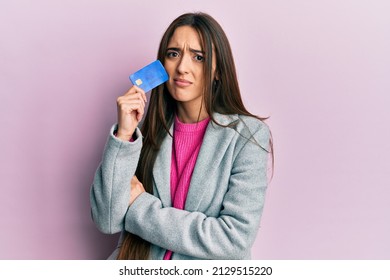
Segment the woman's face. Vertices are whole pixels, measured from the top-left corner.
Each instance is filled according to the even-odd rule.
[[[196,30],[189,26],[183,26],[176,29],[168,44],[164,66],[169,75],[169,79],[167,82],[167,87],[172,97],[182,105],[186,106],[186,108],[199,111],[200,106],[202,101],[202,97],[205,79],[205,75],[203,69],[205,54],[202,49],[199,36]],[[213,54],[213,77],[215,70],[215,57]]]

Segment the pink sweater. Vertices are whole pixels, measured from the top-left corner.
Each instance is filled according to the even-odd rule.
[[[189,124],[180,122],[175,116],[173,137],[172,156],[171,164],[170,183],[170,189],[173,208],[184,209],[186,199],[190,184],[191,178],[203,139],[210,117],[197,123]],[[169,260],[172,255],[172,251],[167,251],[164,257],[164,260]]]

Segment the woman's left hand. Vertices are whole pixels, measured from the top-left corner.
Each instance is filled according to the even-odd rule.
[[[142,183],[138,180],[138,178],[134,175],[131,180],[131,184],[130,199],[129,205],[131,205],[134,201],[141,193],[145,192],[145,190]]]

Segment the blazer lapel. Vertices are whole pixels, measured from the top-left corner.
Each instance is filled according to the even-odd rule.
[[[171,204],[170,187],[170,172],[171,168],[172,148],[172,138],[168,133],[162,143],[155,162],[153,169],[153,173],[155,189],[154,190],[155,194],[159,197],[162,203],[163,207],[171,207],[172,203]],[[171,136],[173,134],[173,124],[170,129]]]
[[[222,127],[210,121],[206,130],[202,145],[201,146],[191,179],[190,186],[185,205],[185,209],[191,211],[196,211],[201,201],[206,189],[210,187],[206,180],[208,180],[207,175],[209,173],[209,169],[215,166],[218,166],[228,147],[235,133],[234,129]],[[222,115],[215,112],[214,117],[217,122],[223,125],[227,125],[238,120],[238,117],[233,115]]]

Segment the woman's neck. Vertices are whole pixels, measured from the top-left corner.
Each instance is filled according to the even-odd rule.
[[[201,111],[199,113],[199,109],[197,110],[193,110],[189,109],[184,106],[180,106],[180,104],[178,104],[177,109],[177,116],[180,122],[185,123],[195,123],[203,120],[209,117],[209,116],[204,106],[201,107]]]

